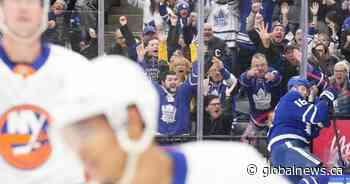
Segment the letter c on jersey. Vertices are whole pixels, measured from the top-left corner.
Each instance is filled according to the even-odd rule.
[[[19,105],[21,106],[16,106],[5,112],[0,118],[0,153],[9,164],[19,169],[34,169],[45,163],[48,159],[52,150],[48,137],[48,126],[52,123],[52,119],[46,111],[39,107],[31,105]]]

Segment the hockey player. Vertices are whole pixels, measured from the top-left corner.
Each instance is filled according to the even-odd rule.
[[[331,106],[337,95],[336,91],[329,89],[322,92],[319,100],[314,104],[310,104],[307,100],[310,85],[309,81],[297,76],[291,78],[288,83],[289,92],[281,98],[275,110],[275,114],[273,124],[268,136],[268,149],[271,154],[272,165],[276,167],[280,166],[287,167],[294,167],[309,168],[320,167],[322,164],[320,160],[310,153],[310,141],[314,138],[318,136],[321,128],[329,126],[329,113]],[[302,176],[292,175],[287,177],[294,183],[298,183],[298,181],[302,179]]]
[[[51,137],[59,139],[63,138],[67,144],[77,153],[84,164],[89,175],[100,183],[115,183],[128,184],[132,183],[143,184],[196,184],[229,183],[233,180],[244,181],[244,183],[279,184],[287,183],[283,178],[275,176],[262,177],[262,172],[255,173],[253,164],[261,169],[264,165],[264,161],[252,147],[239,143],[220,143],[216,142],[204,143],[192,143],[183,145],[178,148],[163,148],[157,145],[153,140],[157,126],[159,98],[156,90],[143,71],[138,65],[121,57],[107,56],[98,60],[91,65],[91,70],[84,78],[90,83],[82,83],[79,79],[68,97],[75,100],[61,106],[55,106],[54,113],[60,123],[56,123],[52,128]],[[119,85],[111,85],[107,81],[111,78]],[[123,78],[126,74],[132,77],[127,80]],[[123,85],[123,91],[118,87]],[[249,175],[250,171],[256,176]]]
[[[27,184],[43,184],[82,183],[84,178],[82,170],[77,162],[72,159],[68,151],[58,142],[54,142],[48,139],[48,128],[56,123],[55,118],[47,108],[51,105],[58,105],[63,99],[61,93],[66,87],[71,76],[76,75],[87,65],[86,59],[79,55],[60,47],[41,42],[41,34],[46,28],[48,21],[49,0],[0,0],[0,28],[3,37],[0,44],[0,81],[1,85],[0,94],[0,176],[2,184],[12,184],[16,183]]]

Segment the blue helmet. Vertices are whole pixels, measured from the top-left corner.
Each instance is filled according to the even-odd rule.
[[[291,78],[290,78],[288,82],[288,89],[290,89],[294,86],[297,86],[301,85],[307,87],[307,88],[311,87],[311,83],[306,79],[305,79],[300,76],[295,76]]]

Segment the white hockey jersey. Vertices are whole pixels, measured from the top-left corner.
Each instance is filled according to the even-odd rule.
[[[86,59],[81,56],[61,47],[52,45],[45,45],[40,56],[29,68],[27,65],[14,65],[7,56],[3,48],[0,48],[0,146],[0,184],[75,184],[82,183],[84,179],[83,171],[81,166],[67,149],[61,144],[55,141],[54,143],[48,139],[48,129],[52,124],[57,123],[47,110],[52,105],[59,104],[64,98],[61,92],[66,88],[69,78],[79,74],[79,70],[83,70],[88,63]]]
[[[128,0],[128,3],[137,8],[139,8],[143,10],[143,26],[146,25],[147,25],[154,21],[155,25],[160,25],[164,22],[163,21],[159,13],[160,12],[151,12],[151,0]],[[172,10],[168,8],[167,9],[169,13]]]
[[[287,180],[281,176],[271,175],[267,176],[268,168],[265,159],[252,147],[243,143],[223,142],[211,141],[213,142],[201,142],[184,144],[174,149],[172,148],[166,149],[173,160],[175,173],[173,173],[174,178],[172,183],[177,184],[231,184],[235,183],[254,184],[290,184]]]
[[[213,4],[210,8],[210,13],[208,18],[208,22],[213,26],[214,35],[225,41],[227,43],[228,47],[237,47],[236,42],[238,34],[240,30],[239,3],[239,1],[234,1],[227,4],[221,4],[217,3]]]

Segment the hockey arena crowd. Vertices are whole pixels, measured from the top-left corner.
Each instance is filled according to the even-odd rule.
[[[187,136],[196,134],[196,102],[198,82],[204,83],[204,113],[203,136],[237,136],[237,121],[246,121],[244,128],[239,134],[241,142],[248,142],[252,144],[259,144],[253,137],[267,137],[269,132],[274,126],[274,120],[276,112],[283,113],[277,118],[290,120],[290,113],[300,113],[300,118],[311,123],[309,135],[307,142],[318,136],[322,127],[329,127],[329,123],[316,126],[316,120],[324,121],[322,115],[331,113],[350,114],[350,0],[308,0],[308,31],[305,37],[301,26],[301,16],[302,0],[205,0],[205,21],[202,35],[198,35],[198,0],[105,0],[106,18],[115,4],[120,7],[127,6],[142,10],[142,32],[131,31],[132,26],[139,23],[127,15],[121,15],[116,17],[112,43],[106,50],[105,55],[121,55],[140,65],[154,85],[160,97],[158,128],[158,136]],[[43,39],[56,44],[66,46],[90,59],[98,57],[98,0],[51,0],[48,27]],[[295,101],[296,106],[301,108],[307,103],[315,104],[303,111],[296,109],[284,109],[281,99],[294,98],[286,95],[291,87],[301,85],[309,87],[308,101]],[[198,41],[201,36],[204,41],[204,54],[205,81],[198,81]],[[269,145],[263,146],[270,151],[287,149],[278,146],[274,138],[280,138],[282,133],[289,134],[288,127],[282,130],[274,129],[268,137]],[[308,85],[301,79],[290,80],[301,74],[303,55],[303,45],[307,48],[306,76]],[[247,103],[247,112],[242,112],[239,106]],[[274,156],[277,151],[272,155],[272,162],[283,163]],[[319,162],[311,158],[309,167]],[[134,76],[124,76],[127,81]],[[331,99],[331,109],[326,108]],[[321,115],[317,110],[325,109]],[[275,110],[280,102],[279,109]]]
[[[203,35],[205,46],[205,72],[204,88],[205,102],[204,135],[231,135],[233,127],[232,123],[236,116],[241,114],[236,109],[236,100],[247,97],[249,101],[249,121],[253,126],[248,126],[244,135],[249,137],[256,128],[268,127],[271,122],[271,114],[279,100],[287,91],[287,83],[290,78],[300,73],[301,47],[303,35],[300,25],[301,0],[212,0],[206,2],[204,31]],[[195,102],[197,83],[193,70],[197,57],[198,38],[196,4],[195,0],[127,0],[128,3],[136,8],[143,8],[143,32],[137,35],[130,31],[129,24],[136,24],[128,21],[127,15],[118,17],[118,25],[114,34],[114,40],[112,46],[106,50],[107,54],[123,55],[140,64],[157,86],[162,97],[161,114],[159,121],[159,133],[165,135],[180,135],[193,133],[195,128],[192,124],[195,120]],[[309,30],[307,36],[308,55],[307,76],[312,83],[313,95],[317,96],[328,86],[335,85],[344,97],[337,103],[336,111],[349,112],[349,87],[350,31],[350,1],[320,0],[318,1],[309,1]],[[52,0],[52,10],[49,15],[49,28],[45,34],[45,38],[57,44],[66,45],[67,39],[72,49],[81,53],[89,58],[97,57],[97,38],[95,30],[97,30],[97,14],[91,13],[97,10],[97,1]],[[260,80],[253,83],[246,83],[249,79],[258,75]],[[105,1],[107,13],[110,5],[109,1]],[[67,25],[65,21],[68,17]]]

